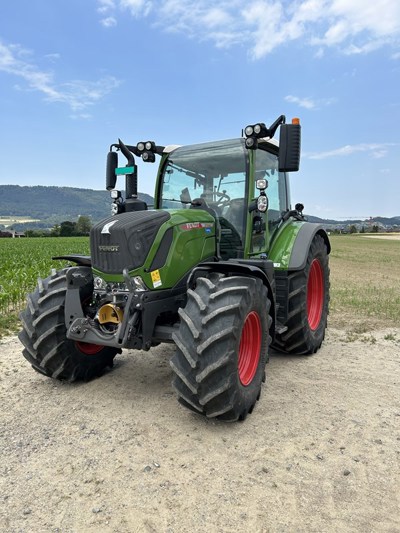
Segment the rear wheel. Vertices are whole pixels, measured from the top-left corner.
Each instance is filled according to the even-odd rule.
[[[54,273],[46,279],[39,279],[37,289],[27,297],[27,307],[20,315],[23,328],[18,337],[24,346],[23,354],[35,370],[49,377],[70,381],[83,380],[87,381],[100,375],[107,366],[112,366],[117,349],[81,342],[75,342],[66,338],[66,329],[64,315],[64,309],[67,286],[66,269]],[[92,293],[92,287],[89,283],[81,292],[82,302]]]
[[[324,240],[320,235],[316,235],[311,243],[305,268],[301,271],[289,272],[288,277],[288,318],[286,323],[287,331],[281,334],[277,334],[274,343],[274,347],[281,351],[296,354],[311,354],[316,352],[320,347],[324,338],[327,323],[329,300],[329,268],[327,247]]]
[[[270,316],[270,302],[266,288],[260,279],[235,276],[224,278],[216,276],[214,279],[202,278],[197,279],[196,288],[188,291],[187,306],[179,311],[181,320],[179,330],[174,336],[177,349],[171,361],[171,366],[174,372],[173,386],[177,392],[180,403],[192,410],[208,417],[231,421],[242,420],[251,412],[260,396],[262,382],[265,377],[265,369],[270,341],[269,330],[272,320]]]

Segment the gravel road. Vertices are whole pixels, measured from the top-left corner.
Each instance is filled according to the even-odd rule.
[[[21,354],[21,347],[15,336],[0,340],[0,391],[1,413],[0,444],[1,469],[0,502],[0,528],[2,532],[102,532],[236,532],[400,532],[400,477],[399,473],[400,425],[400,329],[393,329],[353,337],[340,330],[330,330],[321,352],[311,357],[291,357],[274,354],[267,368],[267,379],[261,398],[252,415],[243,423],[227,424],[205,419],[186,410],[178,404],[170,385],[172,374],[168,363],[174,347],[161,345],[150,352],[124,352],[116,361],[114,369],[95,381],[85,384],[67,384],[54,381],[34,372]]]

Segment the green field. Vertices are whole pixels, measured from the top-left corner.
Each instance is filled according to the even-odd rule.
[[[32,291],[35,287],[39,276],[44,277],[48,276],[52,268],[59,268],[68,263],[64,261],[53,261],[51,257],[72,253],[89,254],[89,237],[73,237],[71,238],[38,238],[30,239],[26,238],[18,239],[6,238],[0,239],[0,337],[6,330],[13,331],[19,328],[17,316],[19,310],[24,306],[27,293]]]
[[[360,235],[331,236],[332,251],[330,257],[331,279],[331,299],[329,324],[335,327],[351,329],[362,332],[385,327],[399,325],[400,321],[400,240],[371,239]],[[19,310],[24,306],[26,294],[34,289],[39,276],[46,277],[53,268],[59,268],[67,263],[51,260],[52,256],[72,253],[89,254],[89,240],[85,237],[68,238],[0,239],[0,336],[7,331],[14,331],[19,328],[17,316]]]
[[[331,239],[332,250],[330,259],[331,271],[331,288],[330,325],[341,327],[349,326],[363,328],[367,331],[376,328],[381,328],[389,326],[399,326],[400,320],[400,240],[381,238],[370,238],[360,235],[334,236]]]

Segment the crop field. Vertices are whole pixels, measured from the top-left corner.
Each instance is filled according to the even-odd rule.
[[[27,293],[32,291],[35,287],[39,276],[44,277],[48,276],[52,268],[58,269],[68,263],[59,260],[54,261],[50,258],[54,256],[72,253],[89,254],[89,239],[85,237],[55,238],[26,238],[18,239],[6,238],[0,239],[0,334],[6,330],[14,330],[17,323],[17,313],[24,306]]]
[[[359,235],[331,236],[332,251],[330,256],[331,284],[330,326],[352,329],[357,332],[362,333],[377,328],[400,324],[400,240],[382,238],[369,238]],[[6,330],[14,330],[18,326],[17,313],[24,306],[26,294],[34,289],[39,276],[46,277],[53,268],[59,268],[66,264],[61,261],[52,261],[51,257],[71,253],[89,254],[89,242],[87,237],[69,238],[0,239],[0,334]]]

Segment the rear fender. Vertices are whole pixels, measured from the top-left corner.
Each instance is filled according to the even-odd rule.
[[[311,242],[317,234],[323,238],[327,247],[327,253],[329,254],[331,250],[331,247],[328,235],[322,225],[307,222],[302,225],[296,237],[290,258],[288,270],[301,270],[305,267]]]
[[[310,246],[316,234],[320,235],[326,243],[328,254],[330,253],[331,248],[328,236],[322,225],[303,221],[297,221],[290,220],[283,226],[274,240],[268,255],[269,259],[273,261],[275,269],[279,271],[285,271],[302,270],[305,266],[307,259]]]

